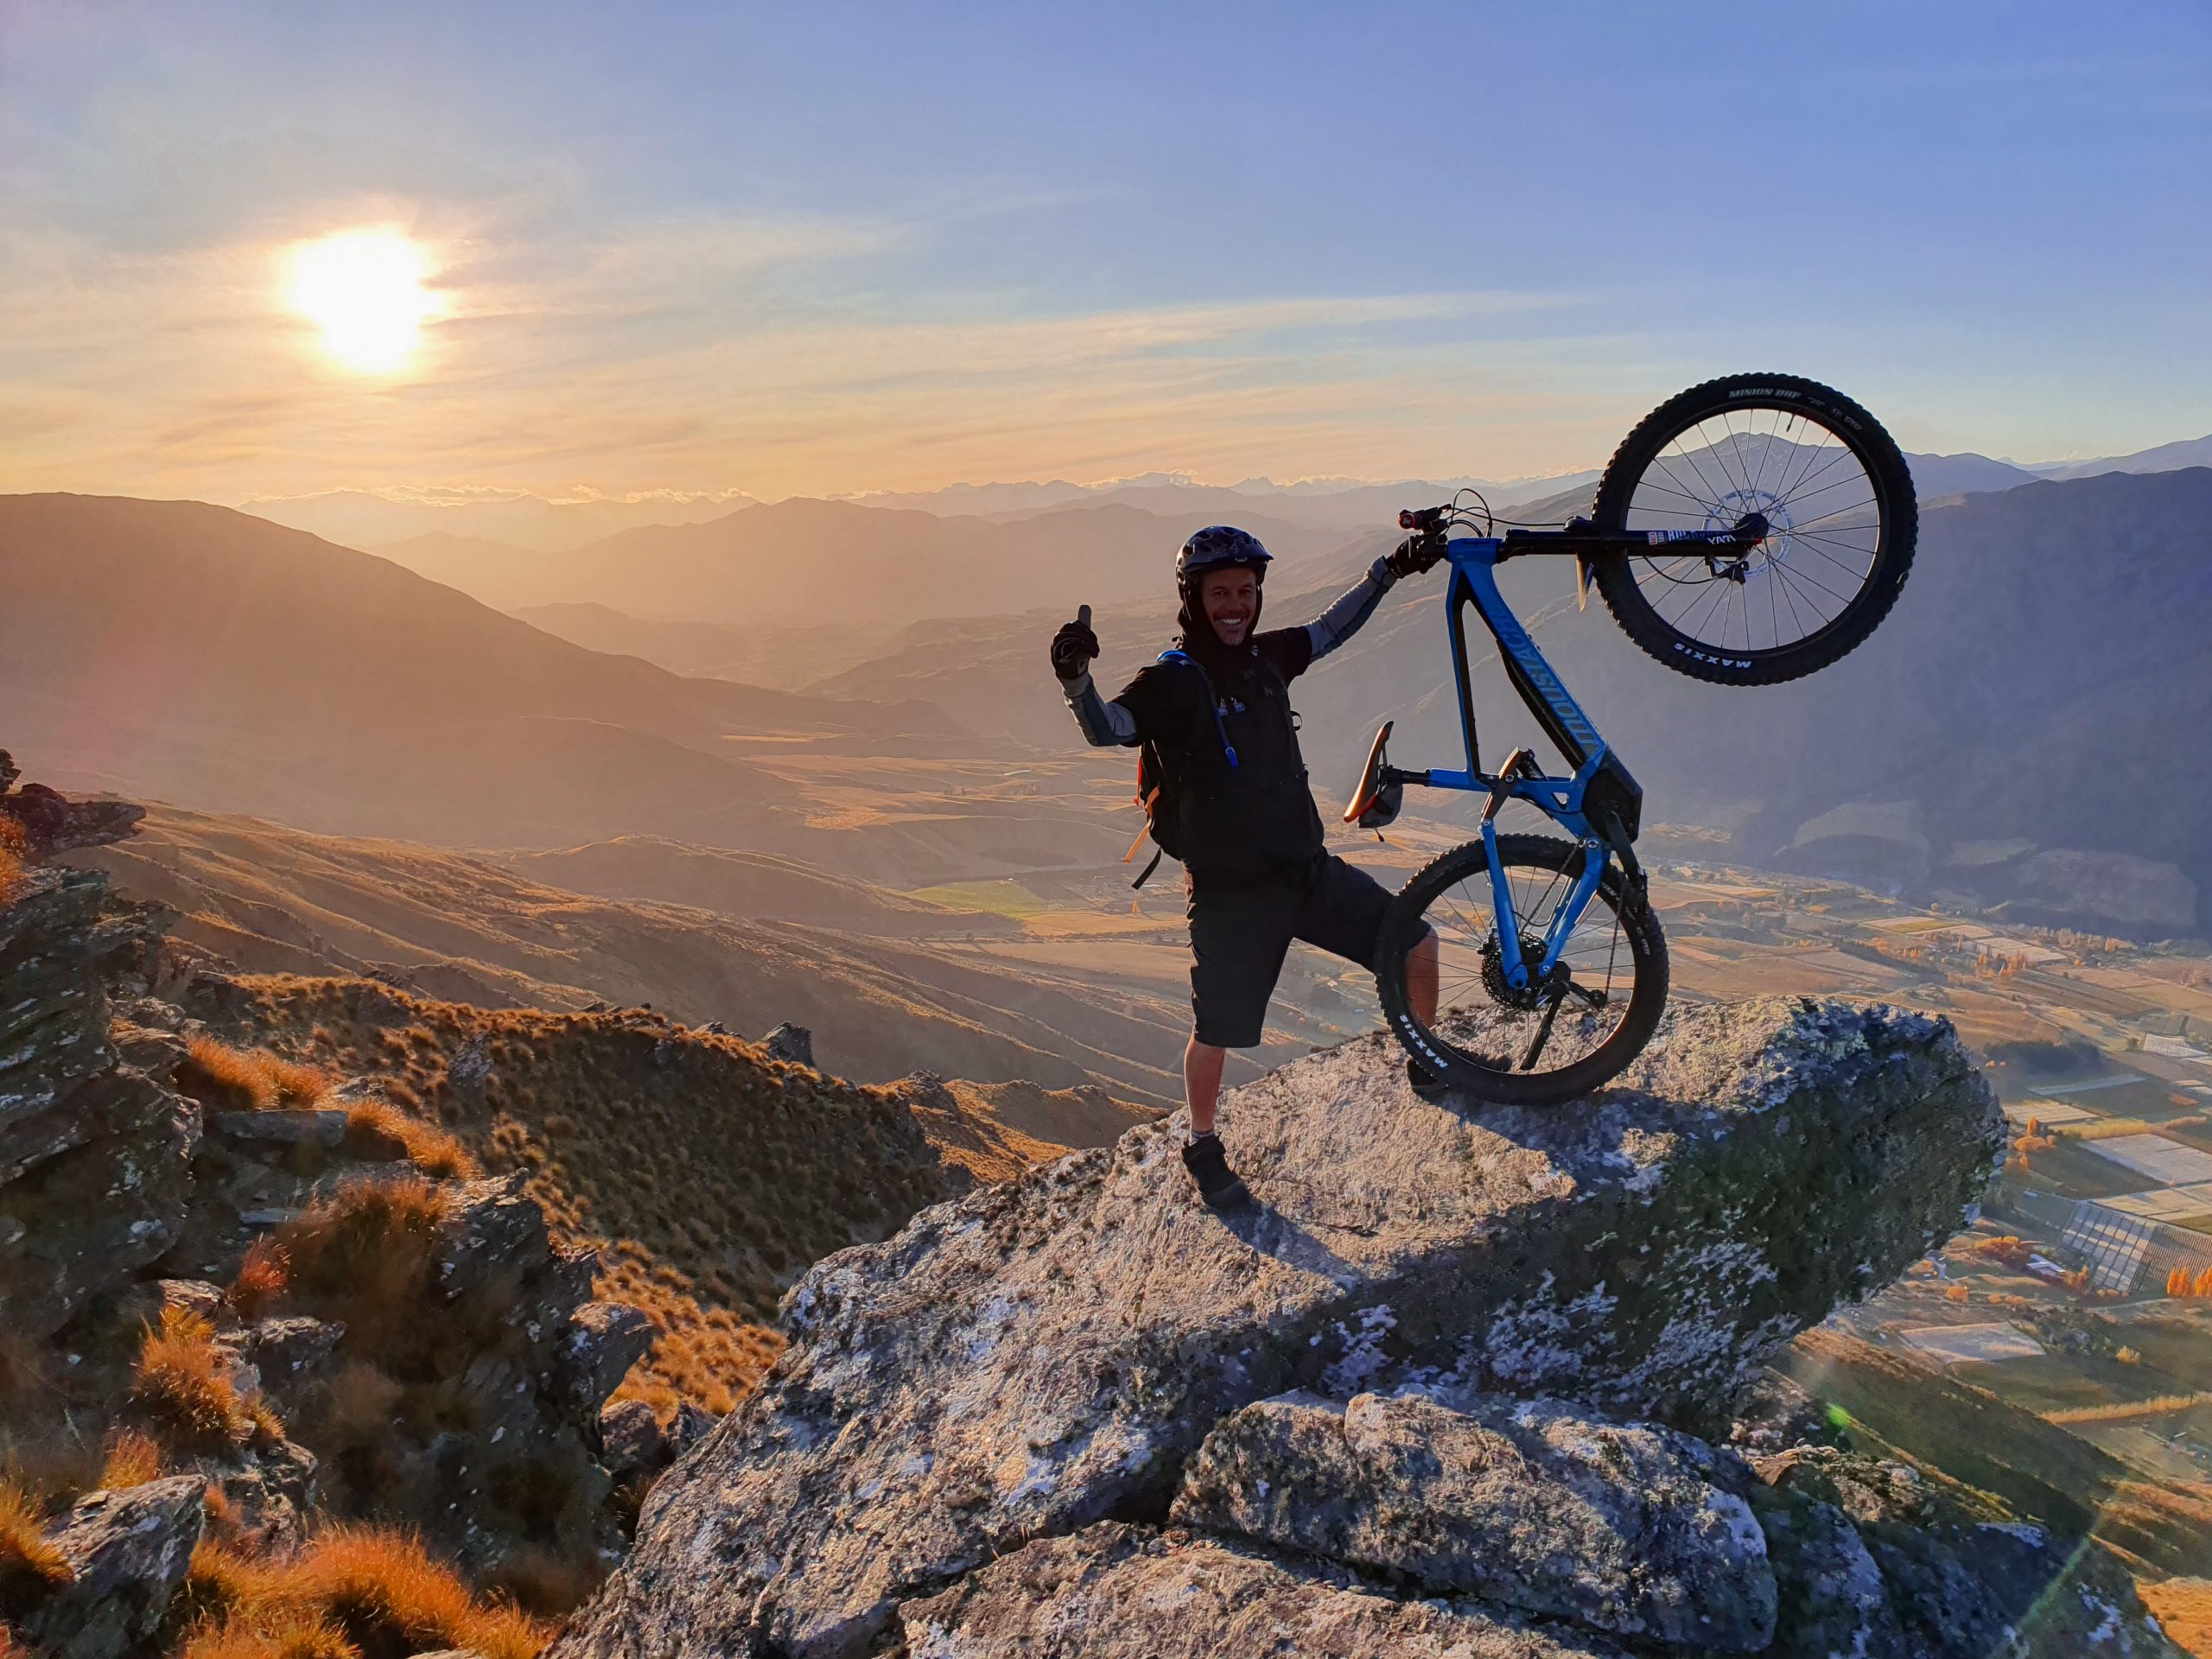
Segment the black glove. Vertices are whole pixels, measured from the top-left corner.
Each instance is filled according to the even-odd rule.
[[[1427,571],[1446,556],[1446,539],[1440,535],[1430,534],[1412,537],[1402,543],[1385,560],[1386,566],[1395,576],[1401,578]]]
[[[1087,604],[1080,607],[1077,619],[1062,626],[1054,636],[1051,648],[1051,658],[1055,674],[1064,682],[1072,682],[1083,677],[1088,671],[1089,663],[1101,653],[1099,641],[1090,625],[1090,608]]]

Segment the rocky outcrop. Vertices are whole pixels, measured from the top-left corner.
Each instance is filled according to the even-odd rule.
[[[1299,1396],[1256,1403],[1224,1420],[1188,1465],[1171,1518],[1187,1525],[1231,1533],[1412,1581],[1426,1594],[1465,1595],[1609,1632],[1731,1652],[1762,1651],[1774,1637],[1777,1592],[1760,1525],[1745,1498],[1711,1482],[1722,1455],[1688,1437],[1647,1426],[1618,1426],[1557,1402],[1473,1397],[1450,1404],[1423,1392],[1358,1395],[1343,1405]]]
[[[1231,1096],[1224,1139],[1262,1206],[1227,1220],[1196,1205],[1174,1156],[1179,1128],[1160,1124],[921,1214],[898,1236],[821,1262],[785,1302],[793,1344],[760,1389],[655,1489],[632,1559],[561,1643],[567,1658],[664,1652],[858,1655],[889,1629],[899,1602],[923,1599],[1025,1539],[1075,1533],[1103,1519],[1163,1514],[1189,1459],[1223,1417],[1300,1387],[1338,1399],[1421,1381],[1521,1395],[1562,1395],[1603,1411],[1692,1427],[1719,1416],[1758,1363],[1811,1320],[1882,1284],[1962,1224],[2002,1144],[1997,1104],[1947,1023],[1881,1007],[1774,1001],[1676,1010],[1618,1087],[1575,1107],[1540,1111],[1418,1100],[1404,1084],[1400,1051],[1378,1036],[1297,1061]]]
[[[1174,1532],[1160,1535],[1109,1522],[1068,1538],[1034,1544],[990,1565],[936,1598],[908,1603],[899,1610],[911,1659],[1221,1659],[1229,1656],[1293,1655],[1309,1659],[1622,1659],[1619,1649],[1598,1639],[1522,1627],[1475,1606],[1390,1598],[1340,1569],[1277,1558],[1249,1546]],[[744,1652],[720,1645],[701,1652]]]
[[[20,773],[8,751],[0,750],[0,817],[13,821],[32,857],[45,858],[57,852],[110,844],[130,836],[144,816],[143,806],[117,801],[71,802],[59,791],[37,782],[14,788]]]
[[[203,1481],[188,1476],[156,1481],[120,1492],[98,1491],[85,1496],[48,1531],[47,1539],[67,1562],[72,1576],[27,1611],[22,1627],[37,1652],[52,1659],[124,1659],[157,1628],[185,1572],[203,1525]]]
[[[161,1256],[176,1243],[189,1195],[189,1159],[201,1132],[199,1111],[141,1067],[126,1063],[113,1044],[106,976],[118,957],[143,947],[143,918],[111,909],[105,875],[46,866],[28,870],[12,902],[0,906],[0,1326],[36,1338],[56,1331],[92,1299]]]

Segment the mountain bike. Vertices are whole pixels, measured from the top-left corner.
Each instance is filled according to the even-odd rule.
[[[1649,1040],[1665,1006],[1669,974],[1665,942],[1636,852],[1643,790],[1561,683],[1499,592],[1495,570],[1509,558],[1572,556],[1581,595],[1593,587],[1629,637],[1661,663],[1699,679],[1732,686],[1779,683],[1828,665],[1866,640],[1891,607],[1910,568],[1917,510],[1907,462],[1882,426],[1856,403],[1815,382],[1780,375],[1738,375],[1700,385],[1663,403],[1630,432],[1602,474],[1590,513],[1553,527],[1498,524],[1474,491],[1444,506],[1402,512],[1398,521],[1451,568],[1446,609],[1465,766],[1402,769],[1389,760],[1389,721],[1377,732],[1344,820],[1376,829],[1395,818],[1407,785],[1486,794],[1478,837],[1437,856],[1396,894],[1383,925],[1377,987],[1388,1024],[1411,1055],[1446,1086],[1497,1102],[1549,1105],[1587,1092],[1620,1073]],[[1483,771],[1469,672],[1465,612],[1471,605],[1496,639],[1507,677],[1571,772],[1548,776],[1529,749],[1517,747],[1493,773]],[[1408,995],[1408,952],[1427,929],[1438,938],[1438,1014],[1424,1020]],[[1515,799],[1532,804],[1571,838],[1498,832],[1499,810]]]

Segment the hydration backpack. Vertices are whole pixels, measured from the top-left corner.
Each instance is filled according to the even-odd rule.
[[[1156,852],[1132,886],[1140,889],[1156,869],[1163,855],[1184,858],[1180,833],[1180,780],[1153,741],[1147,739],[1140,745],[1135,801],[1147,812],[1147,825],[1132,843],[1122,861],[1131,862],[1147,837],[1154,843]],[[1236,751],[1230,742],[1211,681],[1201,664],[1183,651],[1171,650],[1162,652],[1157,660],[1186,665],[1198,674],[1208,708],[1212,714],[1227,763],[1232,770],[1240,765]]]

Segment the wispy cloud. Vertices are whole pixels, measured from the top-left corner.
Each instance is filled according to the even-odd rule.
[[[1559,295],[1488,291],[1258,297],[1074,311],[1039,309],[1027,295],[900,286],[931,224],[754,215],[671,217],[596,236],[516,226],[520,210],[412,211],[406,221],[431,247],[445,311],[409,373],[366,380],[329,363],[276,299],[278,255],[292,235],[395,218],[391,203],[369,200],[315,224],[168,251],[118,250],[59,226],[0,232],[1,488],[67,487],[245,495],[414,484],[539,491],[739,490],[762,494],[926,486],[960,478],[1125,473],[1171,465],[1208,474],[1463,470],[1478,461],[1494,470],[1581,461],[1611,404],[1535,393],[1529,323],[1541,319],[1548,379],[1600,345],[1558,332],[1571,303]]]

